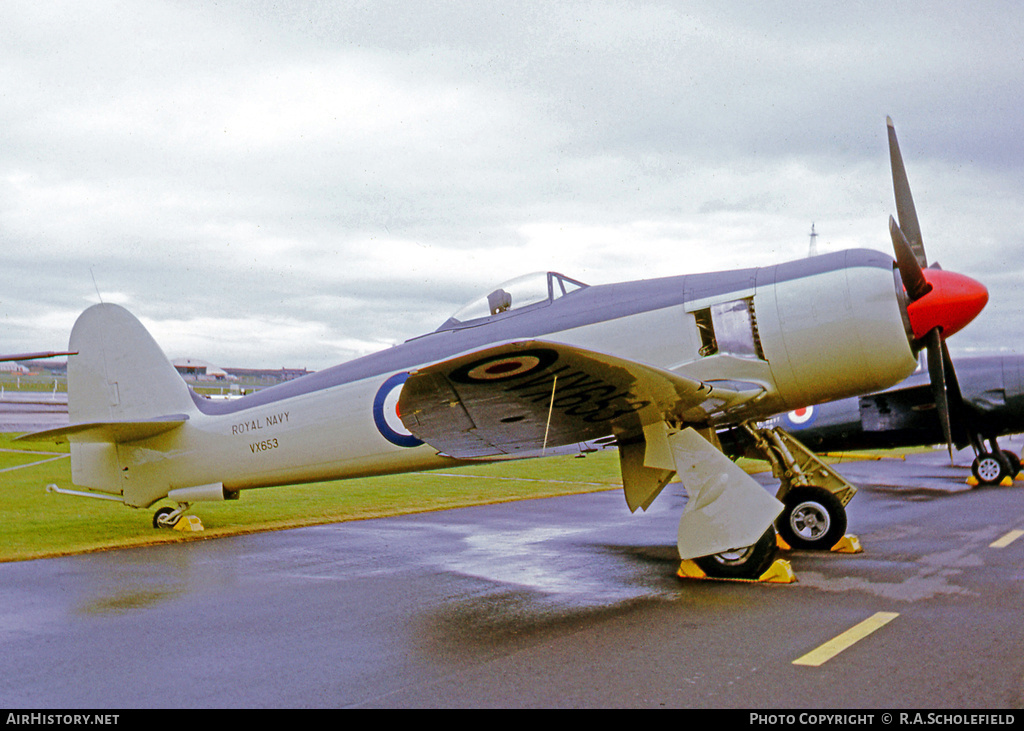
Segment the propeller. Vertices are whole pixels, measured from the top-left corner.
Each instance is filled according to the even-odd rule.
[[[923,268],[900,227],[891,215],[888,222],[895,252],[897,265],[910,301],[915,302],[925,295],[932,291],[933,287],[924,276]]]
[[[960,442],[963,431],[963,402],[954,368],[944,340],[971,322],[987,303],[988,293],[984,286],[969,277],[928,265],[916,211],[892,119],[887,117],[888,138],[898,223],[890,215],[889,226],[898,269],[907,295],[907,314],[913,335],[912,346],[916,350],[925,349],[933,395],[951,460],[954,440]]]

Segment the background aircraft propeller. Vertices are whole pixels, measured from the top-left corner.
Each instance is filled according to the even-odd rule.
[[[936,407],[951,459],[954,441],[961,445],[967,442],[978,448],[981,443],[976,433],[972,435],[966,422],[966,412],[954,368],[944,339],[965,325],[983,308],[988,298],[985,288],[973,280],[941,269],[937,264],[928,265],[916,211],[892,119],[887,117],[888,138],[898,223],[890,216],[889,225],[898,269],[908,297],[907,311],[914,337],[914,348],[926,350],[930,379]],[[942,291],[930,299],[924,298],[937,289]]]

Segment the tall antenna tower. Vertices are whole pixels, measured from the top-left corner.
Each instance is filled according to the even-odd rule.
[[[810,234],[809,257],[817,255],[817,246],[816,239],[818,235],[815,230],[815,226],[812,221],[812,225]]]

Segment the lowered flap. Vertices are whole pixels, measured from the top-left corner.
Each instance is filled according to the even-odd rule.
[[[596,439],[610,435],[640,434],[644,426],[670,419],[695,423],[705,422],[710,413],[760,395],[760,391],[720,388],[661,369],[613,356],[553,342],[523,341],[498,345],[414,371],[404,385],[398,404],[401,421],[413,435],[443,453],[458,458],[474,458],[506,454],[510,455]]]
[[[653,501],[675,474],[675,461],[671,446],[668,440],[668,431],[665,422],[657,422],[643,426],[643,440],[619,441],[620,467],[626,501],[631,513],[640,508],[646,511]]]
[[[155,436],[179,427],[188,420],[188,415],[178,414],[142,421],[116,421],[81,423],[53,429],[20,435],[14,441],[52,441],[57,443],[70,442],[101,442],[124,443]]]

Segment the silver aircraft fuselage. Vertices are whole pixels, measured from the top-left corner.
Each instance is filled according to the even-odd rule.
[[[421,368],[498,343],[526,340],[557,343],[613,356],[705,382],[758,394],[728,409],[708,407],[702,420],[691,409],[677,419],[699,428],[713,428],[888,387],[909,375],[915,368],[903,291],[891,257],[872,250],[851,250],[766,267],[592,286],[587,286],[549,272],[547,298],[467,320],[451,320],[436,331],[382,351],[229,402],[213,401],[196,395],[182,381],[135,318],[114,305],[98,305],[83,313],[73,332],[69,349],[79,354],[69,359],[69,415],[83,430],[71,434],[74,484],[123,497],[125,504],[145,507],[164,497],[180,500],[202,499],[221,485],[224,491],[430,469],[458,462],[412,435],[395,409],[404,379]],[[618,416],[639,405],[626,392],[603,404],[610,392],[596,387],[576,392],[575,408],[588,399],[594,432],[622,438],[630,437]],[[139,431],[138,423],[178,414],[180,426]],[[127,436],[109,425],[119,421],[136,423]],[[99,439],[90,430],[113,434],[109,440]]]

